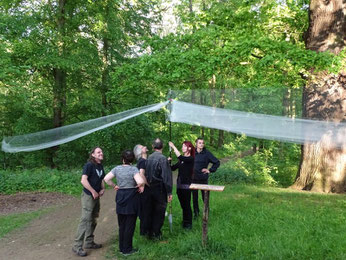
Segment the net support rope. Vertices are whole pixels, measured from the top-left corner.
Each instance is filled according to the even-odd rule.
[[[144,113],[157,111],[169,103],[169,109],[168,120],[172,122],[178,122],[210,128],[218,129],[240,134],[244,134],[251,137],[302,144],[322,141],[332,147],[346,149],[346,123],[336,123],[332,122],[303,119],[296,119],[280,116],[276,116],[245,112],[234,110],[217,108],[174,100],[164,102],[132,109],[123,112],[78,123],[35,133],[10,137],[5,137],[2,142],[2,150],[9,153],[34,151],[60,145],[74,140],[99,130],[109,127]]]

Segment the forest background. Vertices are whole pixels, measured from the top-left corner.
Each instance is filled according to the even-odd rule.
[[[238,110],[284,116],[320,119],[334,119],[306,113],[306,101],[307,86],[322,75],[340,75],[345,63],[344,41],[338,51],[322,51],[311,46],[307,40],[311,23],[311,4],[320,1],[288,0],[251,0],[215,1],[211,0],[167,1],[64,1],[16,1],[2,0],[0,6],[0,137],[19,135],[58,127],[112,114],[133,108],[167,100],[169,90],[180,91],[192,102],[225,108],[233,102]],[[230,158],[212,177],[217,182],[239,182],[285,186],[291,186],[299,175],[303,151],[300,145],[252,138],[219,130],[174,123],[172,139],[177,145],[186,139],[193,141],[199,136],[204,136],[208,148],[219,158]],[[109,168],[120,162],[120,152],[139,143],[149,146],[153,138],[158,136],[167,142],[169,138],[169,127],[164,110],[140,116],[66,144],[35,152],[11,154],[0,152],[0,159],[4,172],[36,168],[56,168],[64,171],[81,168],[93,146],[101,146],[105,154],[105,163]],[[341,116],[335,121],[345,121],[345,109],[341,104]],[[334,191],[332,187],[325,191]]]

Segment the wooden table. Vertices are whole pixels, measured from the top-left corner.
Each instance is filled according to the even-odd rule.
[[[210,191],[217,191],[221,192],[224,190],[225,186],[210,185],[202,184],[196,184],[192,183],[190,186],[191,191],[192,190],[201,190],[205,191],[204,200],[203,220],[202,227],[202,242],[203,246],[206,246],[208,239],[208,229],[209,209],[209,195]]]

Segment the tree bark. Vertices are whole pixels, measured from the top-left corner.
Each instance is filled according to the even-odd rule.
[[[54,128],[60,127],[63,125],[64,117],[64,109],[66,105],[66,72],[61,68],[57,67],[53,68],[52,72],[54,80],[53,89],[53,124]],[[60,38],[58,43],[59,55],[62,56],[64,55],[64,42],[63,37],[65,34],[65,10],[66,0],[59,0],[58,10],[57,17],[57,26],[59,37]],[[54,147],[52,147],[48,153],[49,155],[49,159],[51,168],[56,168],[54,160],[55,154],[58,149],[58,145]]]
[[[216,77],[217,76],[213,75],[211,81],[209,82],[209,86],[211,94],[211,99],[213,108],[214,107],[216,107],[216,95],[215,91],[216,83]],[[213,146],[214,144],[214,134],[215,130],[212,128],[210,128],[210,138],[209,142],[210,146]]]
[[[103,39],[103,67],[101,83],[101,95],[103,108],[102,111],[102,116],[105,116],[108,107],[107,96],[109,77],[109,58],[108,60],[109,52],[109,42],[107,38],[105,36]]]
[[[346,147],[336,148],[330,144],[332,140],[326,135],[318,143],[312,144],[303,144],[301,161],[294,188],[323,192],[346,192]],[[325,120],[336,122],[344,122],[346,119],[345,106],[346,108],[346,74],[344,70],[337,74],[332,74],[325,71],[321,72],[313,72],[309,79],[303,90],[303,116],[310,119]],[[328,51],[337,54],[345,47],[346,41],[346,21],[345,17],[346,11],[346,4],[344,0],[323,1],[321,0],[313,0],[310,2],[309,17],[309,27],[305,37],[306,48],[318,52]]]
[[[225,89],[224,86],[221,90],[220,104],[220,108],[224,108],[225,106],[226,101],[225,94]],[[219,130],[218,142],[218,146],[220,149],[224,143],[224,130]]]

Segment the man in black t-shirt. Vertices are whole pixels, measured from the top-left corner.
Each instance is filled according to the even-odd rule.
[[[100,207],[100,197],[104,194],[105,188],[104,180],[105,175],[103,167],[101,163],[103,159],[103,153],[101,147],[95,147],[90,154],[89,161],[84,165],[83,170],[81,181],[83,187],[83,191],[81,196],[82,206],[82,214],[75,239],[75,243],[72,249],[78,256],[86,256],[87,254],[83,249],[83,243],[84,245],[84,249],[97,249],[103,246],[94,242],[94,234],[93,234],[97,224],[96,220],[99,215]]]

